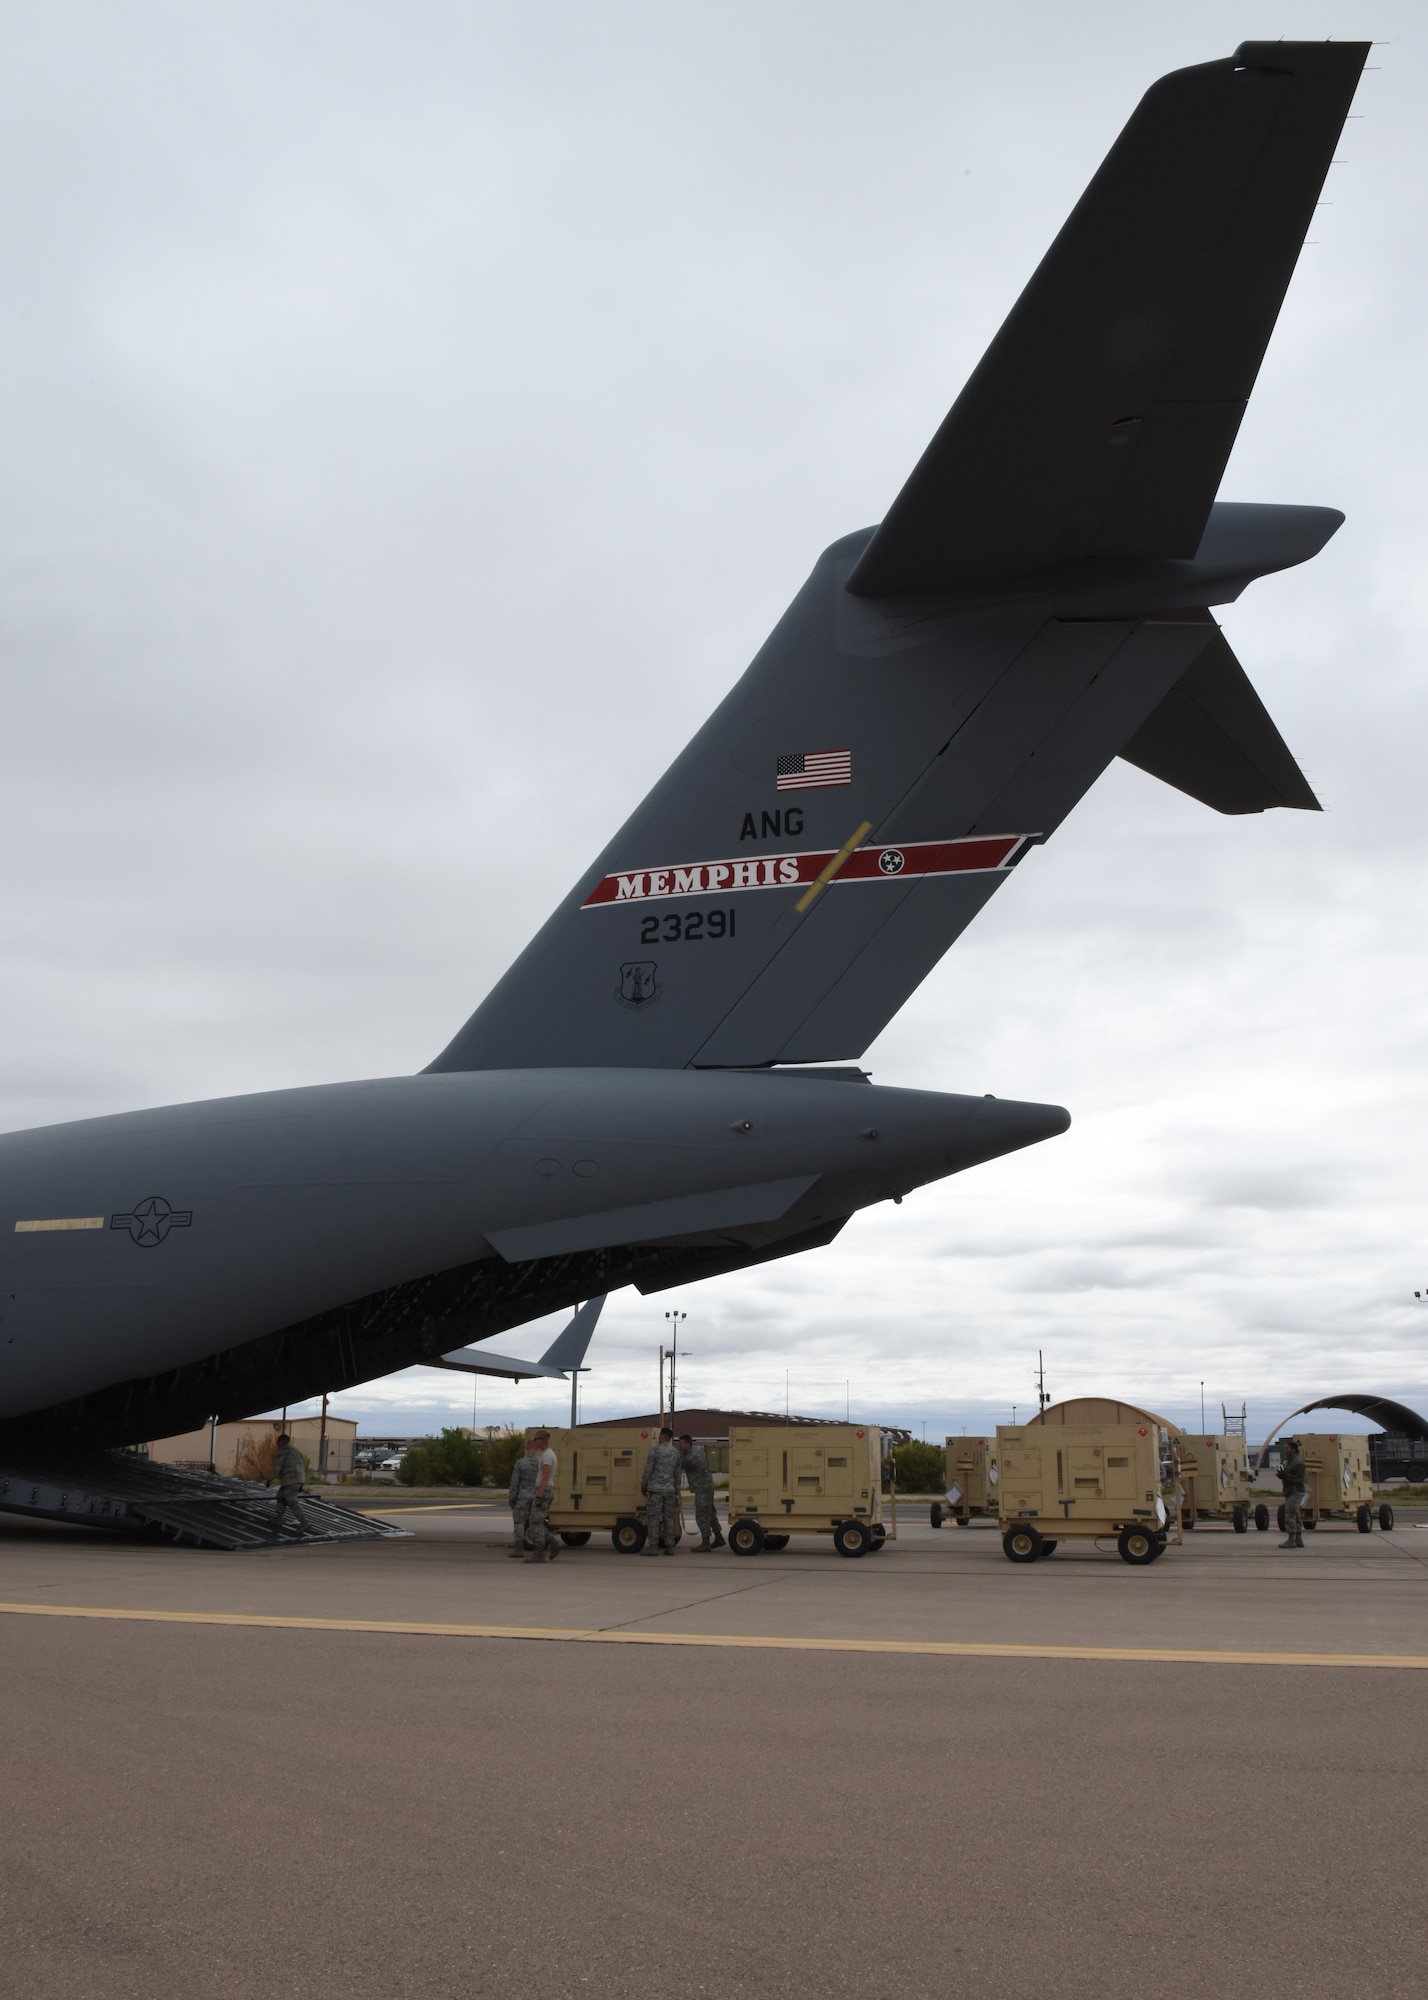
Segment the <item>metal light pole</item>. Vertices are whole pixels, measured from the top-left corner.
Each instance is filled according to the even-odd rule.
[[[669,1350],[669,1419],[672,1425],[676,1405],[677,1368],[679,1335],[681,1324],[687,1320],[687,1312],[672,1310],[665,1313],[666,1322],[670,1324],[672,1345]]]
[[[581,1373],[590,1372],[589,1367],[582,1366],[570,1369],[571,1383],[571,1413],[570,1424],[572,1429],[576,1427],[578,1422],[578,1401],[579,1385],[578,1378]]]

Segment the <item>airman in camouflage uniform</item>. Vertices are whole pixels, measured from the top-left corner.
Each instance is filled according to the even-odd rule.
[[[297,1500],[306,1480],[306,1464],[302,1454],[292,1443],[288,1433],[282,1433],[277,1440],[277,1448],[265,1486],[277,1482],[278,1488],[271,1539],[278,1540],[283,1530],[285,1513],[291,1512],[297,1524],[299,1533],[311,1533],[311,1525]]]
[[[1279,1474],[1284,1494],[1284,1514],[1286,1538],[1279,1546],[1283,1548],[1304,1548],[1303,1534],[1302,1507],[1307,1495],[1307,1475],[1298,1439],[1286,1440],[1286,1452],[1280,1467]]]
[[[679,1530],[679,1494],[682,1464],[680,1453],[672,1442],[672,1431],[667,1427],[660,1430],[658,1442],[650,1448],[639,1484],[647,1502],[647,1542],[642,1553],[652,1556],[661,1553],[672,1555]]]
[[[532,1441],[528,1441],[524,1455],[515,1462],[508,1487],[508,1497],[512,1512],[512,1542],[508,1552],[508,1559],[521,1559],[526,1553],[525,1543],[540,1470],[540,1456]]]
[[[682,1434],[677,1441],[682,1473],[693,1495],[696,1520],[701,1539],[699,1545],[692,1552],[707,1552],[724,1544],[715,1509],[713,1477],[709,1469],[704,1448],[694,1442],[690,1434]]]

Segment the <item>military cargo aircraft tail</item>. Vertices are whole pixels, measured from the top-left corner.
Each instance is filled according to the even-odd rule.
[[[1256,577],[1315,555],[1343,519],[1328,508],[1217,504],[1217,489],[1366,55],[1367,44],[1248,43],[1233,58],[1171,74],[1148,92],[882,522],[829,547],[750,669],[431,1068],[434,1072],[560,1064],[672,1068],[803,1064],[859,1056],[1007,876],[1045,840],[1117,754],[1225,813],[1318,804],[1210,614]]]
[[[828,1244],[857,1211],[1064,1131],[1060,1106],[875,1086],[859,1069],[799,1069],[860,1054],[1000,884],[1025,865],[1117,754],[1224,813],[1317,803],[1211,615],[1256,578],[1314,556],[1341,523],[1332,509],[1220,502],[1219,483],[1361,66],[1365,45],[1259,43],[1156,84],[1137,111],[881,524],[833,543],[735,688],[428,1072],[84,1120],[0,1139],[0,1505],[41,1467],[35,1441],[69,1447],[137,1443],[349,1386],[421,1361],[549,1379],[576,1367],[602,1294],[625,1285],[651,1293]],[[582,1300],[593,1302],[535,1364],[471,1345]]]

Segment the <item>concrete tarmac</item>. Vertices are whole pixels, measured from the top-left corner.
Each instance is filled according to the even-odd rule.
[[[1007,1564],[991,1531],[934,1531],[913,1521],[881,1555],[849,1563],[812,1539],[774,1557],[622,1558],[597,1542],[541,1567],[506,1561],[499,1513],[403,1512],[411,1541],[221,1556],[0,1519],[0,1596],[8,1691],[0,1725],[7,1808],[0,1825],[6,1951],[0,1991],[75,2000],[353,1989],[397,1996],[641,1994],[668,1982],[704,1995],[892,1994],[1020,2000],[1093,1989],[1107,2000],[1141,2000],[1174,1982],[1213,1997],[1284,1982],[1342,1987],[1364,2000],[1416,1991],[1424,1977],[1416,1830],[1423,1798],[1428,1670],[1276,1663],[1288,1657],[1428,1659],[1428,1528],[1364,1536],[1323,1527],[1301,1553],[1203,1528],[1145,1572],[1073,1546],[1031,1569]],[[570,1642],[348,1629],[360,1621],[588,1633]],[[821,1650],[829,1644],[1006,1645],[1008,1656]],[[182,1622],[193,1617],[330,1620],[325,1628]],[[1095,1659],[1037,1657],[1060,1644],[1099,1650]],[[1208,1651],[1215,1663],[1114,1655]]]

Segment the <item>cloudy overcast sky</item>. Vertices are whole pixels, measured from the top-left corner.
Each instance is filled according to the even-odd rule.
[[[1427,57],[1416,7],[1292,4],[1269,22],[1226,5],[737,4],[151,4],[4,5],[3,419],[0,1124],[9,1128],[191,1098],[418,1069],[430,1060],[744,667],[827,542],[880,516],[1141,92],[1167,69],[1225,55],[1249,35],[1380,37],[1222,490],[1227,498],[1339,505],[1349,522],[1313,565],[1257,584],[1222,622],[1327,810],[1228,821],[1119,764],[945,960],[865,1058],[877,1081],[1064,1102],[1067,1136],[854,1219],[833,1248],[667,1297],[614,1296],[591,1355],[589,1413],[650,1408],[666,1309],[687,1309],[686,1400],[799,1409],[974,1430],[1029,1407],[1038,1348],[1054,1394],[1116,1391],[1183,1418],[1247,1399],[1253,1432],[1336,1387],[1428,1398],[1423,1202],[1428,714],[1424,352]],[[417,1431],[473,1410],[460,1378],[413,1370],[341,1399],[364,1423]],[[479,1383],[480,1422],[560,1414],[561,1392]],[[535,1353],[547,1326],[501,1339]]]

